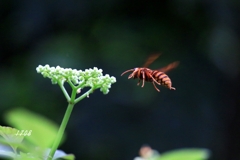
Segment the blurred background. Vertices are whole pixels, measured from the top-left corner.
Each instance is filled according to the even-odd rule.
[[[66,130],[67,138],[64,144],[59,148],[66,152],[75,154],[77,159],[130,160],[137,156],[139,149],[143,144],[147,144],[161,153],[167,151],[180,148],[193,147],[209,148],[212,153],[211,160],[240,160],[240,96],[239,91],[240,73],[240,20],[240,1],[236,0],[206,1],[194,0],[190,1],[184,0],[155,0],[151,1],[123,0],[70,0],[66,1],[30,0],[15,1],[11,0],[0,0],[0,74],[1,79],[0,88],[0,125],[8,125],[3,118],[5,112],[16,107],[22,107],[42,115],[60,124],[67,105],[65,98],[57,85],[52,85],[50,79],[45,79],[35,71],[38,65],[46,65],[82,69],[97,67],[103,69],[104,74],[109,74],[117,78],[117,83],[113,84],[109,94],[104,96],[99,90],[76,105]],[[119,76],[123,71],[143,65],[148,56],[154,53],[163,53],[149,68],[157,69],[175,61],[180,61],[179,67],[168,73],[176,90],[172,91],[159,85],[160,93],[155,90],[151,83],[147,83],[144,88],[137,86],[137,80],[128,80],[127,75]]]

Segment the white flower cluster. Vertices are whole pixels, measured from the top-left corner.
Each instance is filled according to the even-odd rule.
[[[48,65],[44,65],[46,66],[39,65],[36,69],[38,73],[42,74],[44,78],[50,78],[53,84],[57,84],[57,83],[62,81],[67,82],[71,81],[76,87],[79,86],[81,87],[79,88],[90,87],[95,89],[99,88],[104,94],[108,94],[110,87],[111,89],[111,84],[115,83],[116,82],[116,78],[112,76],[110,77],[107,73],[104,77],[101,70],[103,69],[97,69],[99,68],[95,67],[92,69],[86,69],[85,71],[68,68],[62,68],[58,66],[56,67],[51,67]]]

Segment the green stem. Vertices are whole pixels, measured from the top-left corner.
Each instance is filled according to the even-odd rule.
[[[65,130],[66,126],[68,122],[72,111],[74,106],[74,103],[69,103],[63,119],[58,132],[52,147],[48,157],[48,160],[52,160],[53,157],[60,143]]]
[[[58,83],[60,87],[63,92],[63,93],[65,96],[68,102],[69,100],[70,102],[70,98],[67,91],[66,90],[64,86],[64,81],[59,82],[58,80]]]
[[[68,82],[72,89],[75,89],[76,87],[69,78],[68,81]]]
[[[75,104],[81,100],[86,97],[91,93],[92,93],[95,88],[92,88],[90,89],[85,93],[81,96],[76,99],[76,94],[77,88],[76,88],[72,86],[72,90],[71,99],[69,96],[64,87],[62,83],[60,84],[59,84],[61,88],[62,89],[65,96],[68,100],[69,103],[63,119],[59,129],[57,135],[55,139],[52,147],[48,157],[48,160],[52,160],[53,157],[60,143],[65,130],[66,126],[68,122],[72,111]]]
[[[89,89],[86,93],[85,93],[76,99],[74,101],[75,104],[82,100],[82,99],[86,97],[96,89],[94,88]]]

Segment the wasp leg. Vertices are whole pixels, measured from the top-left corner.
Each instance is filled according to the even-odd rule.
[[[172,87],[171,80],[169,84],[168,82],[167,85],[165,81],[165,83],[167,88],[169,88],[171,90],[176,90],[176,88]]]
[[[129,79],[131,79],[133,77],[133,73],[129,75],[128,78]]]
[[[156,86],[154,82],[155,81],[152,82],[155,89],[159,92],[161,91],[156,87]]]
[[[134,78],[136,71],[133,71],[128,77],[128,79]]]
[[[138,85],[139,85],[141,81],[140,78],[137,84]]]
[[[154,82],[158,84],[158,85],[162,85],[158,82],[157,82],[151,74],[148,74],[148,76],[150,76]]]
[[[142,72],[143,79],[142,86],[140,87],[144,87],[145,76],[145,72]]]

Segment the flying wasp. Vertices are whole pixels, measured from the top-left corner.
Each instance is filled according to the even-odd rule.
[[[155,54],[153,55],[152,55],[148,58],[143,66],[143,67],[140,68],[140,67],[128,70],[122,73],[121,76],[128,72],[132,72],[128,77],[128,79],[132,79],[130,78],[137,79],[135,78],[139,79],[137,85],[139,85],[142,79],[142,86],[140,87],[144,87],[144,82],[152,82],[153,85],[155,89],[159,92],[161,91],[156,87],[155,83],[159,85],[162,85],[170,89],[171,90],[176,90],[172,85],[171,79],[164,73],[167,72],[177,67],[179,63],[180,62],[176,61],[162,68],[156,70],[152,70],[148,68],[146,68],[158,58],[160,54]]]

